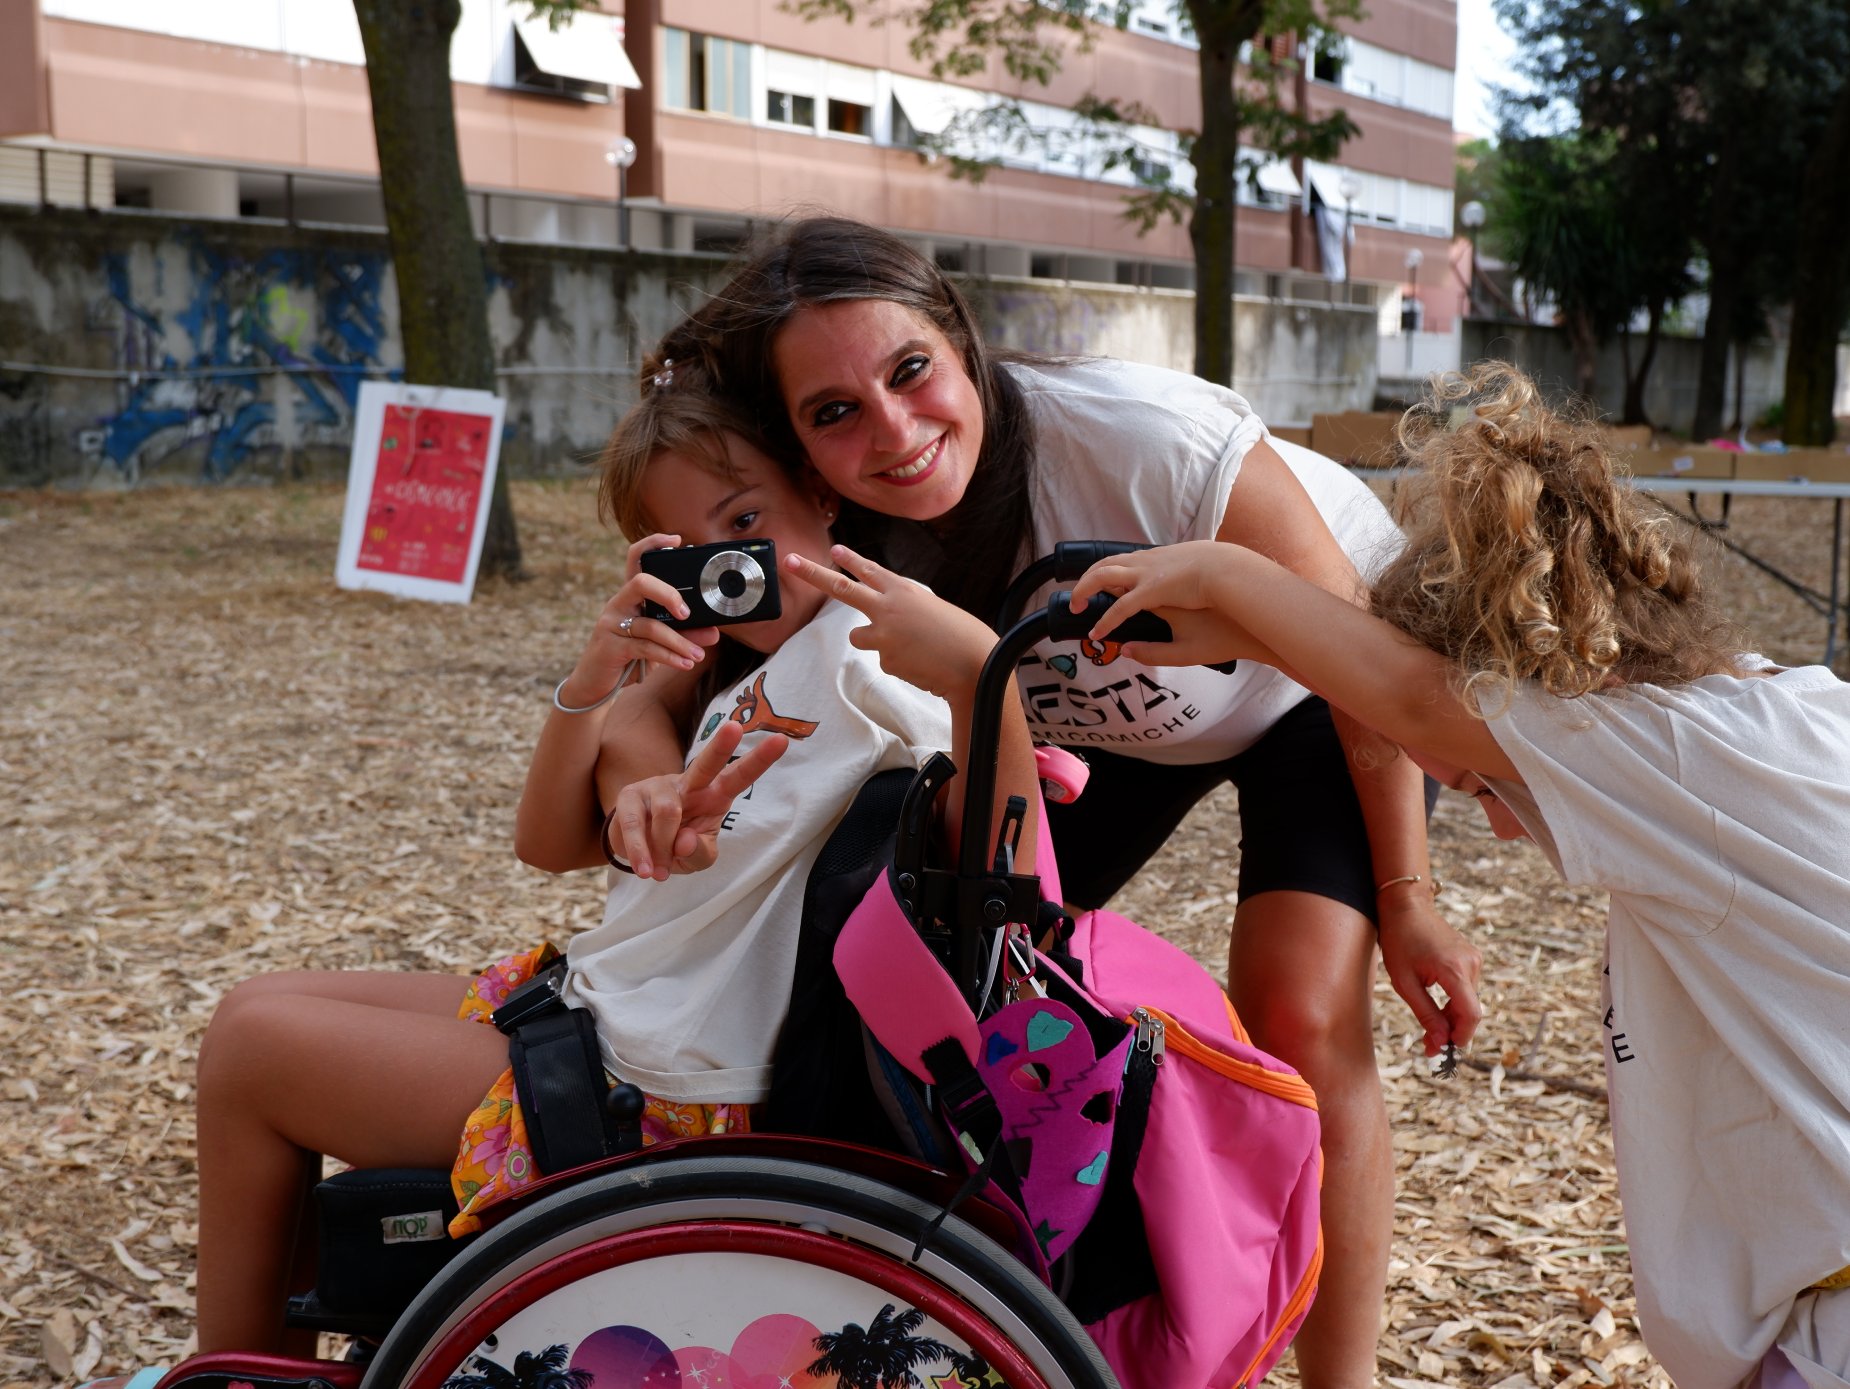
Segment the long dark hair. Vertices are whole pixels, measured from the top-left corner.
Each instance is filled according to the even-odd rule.
[[[983,620],[990,621],[1030,535],[1029,479],[1034,457],[1034,430],[1022,394],[1003,364],[1036,358],[990,350],[968,302],[933,261],[889,231],[842,217],[807,217],[783,224],[737,269],[723,288],[662,340],[657,356],[701,362],[714,381],[756,416],[776,458],[803,458],[774,370],[773,347],[780,330],[805,308],[838,301],[876,299],[900,304],[937,328],[956,351],[977,393],[984,421],[983,442],[969,486],[956,508],[929,523],[911,522],[846,503],[834,531],[844,543],[873,553]]]

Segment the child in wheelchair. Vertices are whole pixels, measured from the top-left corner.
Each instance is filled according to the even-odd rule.
[[[632,541],[623,586],[603,607],[574,669],[556,688],[519,805],[515,846],[523,860],[554,872],[610,864],[604,919],[568,943],[561,997],[594,1019],[597,1050],[609,1074],[640,1089],[642,1141],[743,1129],[769,1086],[771,1054],[789,997],[804,886],[814,857],[864,781],[885,768],[914,768],[947,746],[961,763],[969,732],[971,692],[995,637],[980,621],[829,541],[836,498],[767,455],[754,425],[715,396],[689,367],[663,363],[606,447],[601,506]],[[201,1351],[302,1349],[281,1322],[286,1292],[303,1270],[302,1210],[324,1153],[358,1168],[455,1168],[466,1226],[476,1210],[532,1181],[533,1166],[501,1031],[478,1024],[549,957],[538,949],[502,962],[474,981],[431,973],[311,972],[260,977],[239,986],[221,1004],[202,1043],[199,1067],[199,1344]],[[677,545],[773,540],[788,578],[778,615],[717,629],[685,629],[690,604],[670,582],[642,570],[642,555]],[[675,714],[686,765],[668,774],[624,776],[623,746],[650,736],[619,691],[638,667],[656,696],[639,707]],[[1024,721],[1011,714],[1001,745],[999,788],[1032,794],[1033,756]],[[941,821],[955,834],[961,779],[948,792]],[[863,617],[881,629],[882,658],[869,651]]]

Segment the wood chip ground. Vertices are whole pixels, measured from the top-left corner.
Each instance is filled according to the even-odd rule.
[[[0,1024],[0,1106],[9,1178],[0,1225],[0,1385],[47,1385],[179,1358],[190,1346],[195,1238],[192,1093],[196,1047],[216,1001],[243,976],[301,967],[470,971],[507,949],[592,925],[602,904],[597,873],[554,878],[520,866],[510,851],[512,810],[552,684],[574,659],[588,622],[620,577],[620,546],[596,528],[590,484],[515,484],[530,580],[484,584],[469,607],[421,604],[337,590],[332,580],[342,495],[331,487],[0,496],[0,953],[9,982]],[[1432,836],[1444,912],[1484,950],[1487,1021],[1467,1064],[1451,1082],[1431,1079],[1406,1010],[1381,983],[1375,1033],[1398,1165],[1395,1246],[1380,1348],[1380,1378],[1390,1386],[1667,1385],[1638,1338],[1602,1085],[1597,1000],[1603,898],[1559,886],[1531,846],[1490,839],[1471,804],[1445,797]],[[1232,797],[1212,797],[1118,904],[1222,972],[1239,838]],[[1711,578],[1766,652],[1793,664],[1817,660],[1824,621],[1753,566],[1718,551]],[[1737,500],[1728,535],[1822,589],[1828,574],[1830,508],[1814,502]],[[1288,1358],[1274,1382],[1296,1383]]]

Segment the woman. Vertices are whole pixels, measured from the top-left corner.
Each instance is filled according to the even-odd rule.
[[[987,351],[967,304],[930,261],[887,232],[847,219],[797,221],[660,346],[664,357],[697,360],[746,403],[790,456],[804,456],[845,503],[837,534],[970,611],[990,617],[1011,574],[1056,540],[1097,538],[1165,543],[1212,538],[1249,546],[1351,602],[1362,595],[1355,566],[1386,559],[1394,534],[1379,503],[1339,467],[1300,450],[1288,463],[1241,397],[1188,376],[1116,362],[1002,358]],[[1230,994],[1258,1043],[1298,1068],[1317,1089],[1324,1123],[1326,1268],[1319,1297],[1297,1345],[1307,1389],[1371,1385],[1391,1226],[1393,1160],[1372,1050],[1371,989],[1376,930],[1392,984],[1420,1018],[1427,1052],[1468,1041],[1477,1023],[1477,955],[1434,912],[1420,773],[1272,669],[1164,671],[1122,660],[1112,644],[1047,647],[1023,673],[1023,696],[1036,737],[1084,749],[1093,769],[1086,796],[1048,815],[1070,903],[1098,908],[1154,853],[1194,803],[1223,780],[1240,788],[1243,833],[1241,878],[1229,949]],[[620,764],[658,759],[680,694],[673,678],[659,678],[610,726],[605,751]],[[1436,983],[1448,995],[1442,1009],[1426,991]]]

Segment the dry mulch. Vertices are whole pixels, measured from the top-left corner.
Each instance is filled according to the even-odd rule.
[[[336,967],[468,971],[510,947],[593,924],[602,904],[596,874],[552,878],[517,864],[510,847],[513,807],[551,684],[574,658],[586,623],[620,575],[619,547],[596,530],[588,484],[516,484],[529,582],[484,585],[466,608],[337,591],[332,580],[342,496],[332,488],[0,496],[0,825],[0,953],[14,982],[0,1028],[0,1125],[10,1137],[5,1221],[0,1224],[0,1385],[60,1383],[185,1354],[191,1330],[194,1228],[191,1100],[196,1047],[215,1003],[238,979],[263,970]],[[1402,1005],[1380,984],[1376,1045],[1400,1159],[1396,1235],[1380,1367],[1388,1385],[1666,1385],[1637,1336],[1602,1085],[1596,1005],[1602,898],[1559,886],[1532,847],[1490,839],[1473,807],[1448,795],[1435,817],[1434,862],[1449,884],[1441,906],[1485,951],[1487,1023],[1455,1080],[1431,1079]],[[1222,972],[1238,833],[1231,800],[1215,797],[1198,811],[1120,904]],[[1798,664],[1818,658],[1824,622],[1752,567],[1718,553],[1712,580],[1771,656]],[[1741,500],[1729,535],[1825,584],[1830,514],[1816,503]]]

